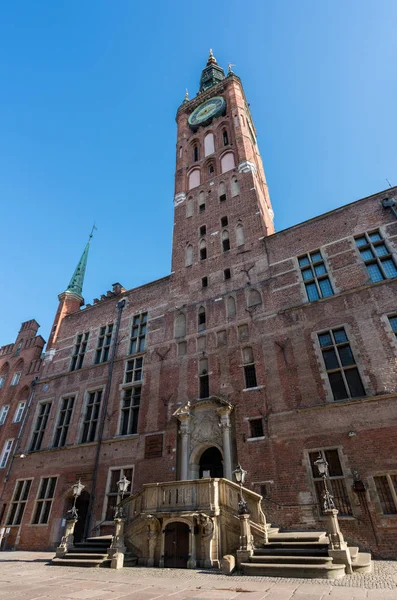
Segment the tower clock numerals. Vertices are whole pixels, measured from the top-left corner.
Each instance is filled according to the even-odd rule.
[[[201,125],[209,123],[214,117],[224,113],[226,107],[226,103],[223,97],[218,96],[210,99],[205,102],[197,107],[188,118],[188,122],[190,127],[194,129]]]

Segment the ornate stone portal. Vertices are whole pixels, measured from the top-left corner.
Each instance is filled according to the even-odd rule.
[[[181,441],[179,449],[180,457],[180,480],[187,480],[198,479],[200,475],[200,459],[204,451],[212,447],[219,450],[223,459],[223,476],[227,479],[232,480],[232,464],[231,423],[230,416],[234,406],[216,395],[209,398],[187,403],[175,411],[174,416],[179,420],[180,426],[179,430]]]

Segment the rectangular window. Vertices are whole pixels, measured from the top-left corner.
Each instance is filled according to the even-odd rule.
[[[26,402],[20,402],[14,416],[13,422],[16,423],[21,421],[26,404]]]
[[[344,327],[317,334],[319,341],[325,366],[333,394],[334,400],[342,400],[351,397],[358,397],[365,396],[365,392],[357,366]]]
[[[81,443],[87,443],[95,441],[98,423],[100,415],[100,411],[102,395],[102,390],[97,391],[88,393],[88,398],[86,408],[83,424],[83,430],[82,434]]]
[[[397,315],[393,315],[395,316],[391,316],[387,317],[389,318],[390,325],[392,329],[397,338]]]
[[[12,378],[10,385],[12,386],[16,386],[19,382],[21,376],[21,372],[15,372]]]
[[[2,453],[0,457],[0,469],[5,468],[9,457],[10,456],[13,444],[14,439],[10,439],[5,442]]]
[[[120,435],[131,435],[137,433],[139,412],[141,396],[141,386],[137,386],[124,390],[123,395],[121,412]]]
[[[230,268],[228,268],[224,270],[224,280],[228,280],[231,279],[231,272]]]
[[[39,412],[33,433],[33,435],[29,451],[31,452],[35,451],[40,450],[48,419],[51,407],[51,402],[39,404]]]
[[[27,501],[32,481],[31,478],[27,480],[20,480],[16,482],[14,493],[11,503],[6,523],[7,526],[19,525],[21,524]]]
[[[202,236],[206,235],[206,225],[202,225],[204,226],[201,226],[199,232],[200,236]]]
[[[89,336],[89,332],[78,335],[76,343],[73,352],[71,366],[71,371],[80,370],[83,366],[84,358],[86,351]]]
[[[121,480],[124,476],[129,480],[130,484],[128,488],[126,496],[130,496],[132,489],[132,474],[133,476],[132,468],[122,468],[120,469],[112,469],[110,472],[110,480],[107,494],[105,518],[106,521],[113,521],[115,514],[117,506],[121,500],[121,496],[119,496],[117,482]]]
[[[320,250],[318,250],[298,257],[298,261],[301,271],[301,275],[304,282],[308,299],[310,302],[333,295],[333,290],[328,276],[326,267],[322,256]]]
[[[260,417],[260,419],[252,419],[249,421],[250,429],[250,437],[253,438],[263,437],[264,436],[263,427],[263,421]]]
[[[124,379],[124,383],[133,383],[142,381],[143,361],[143,357],[140,357],[127,361]]]
[[[208,277],[203,277],[202,280],[202,288],[204,288],[208,287]]]
[[[53,447],[61,447],[65,446],[68,431],[72,415],[75,398],[74,396],[70,397],[64,398],[63,397],[57,426],[56,428],[54,442]]]
[[[2,376],[0,378],[0,390],[3,387],[6,379],[6,377]]]
[[[4,424],[9,411],[10,406],[8,405],[4,405],[0,410],[0,426]]]
[[[51,477],[49,478],[42,478],[40,484],[39,493],[36,502],[32,524],[48,524],[49,516],[54,496],[57,479],[56,477]]]
[[[320,477],[317,466],[313,463],[319,458],[319,455],[328,462],[329,477],[327,483],[330,491],[333,496],[336,508],[338,509],[341,516],[352,516],[352,510],[349,497],[347,491],[344,476],[337,449],[323,450],[309,453],[312,476],[316,491],[319,506],[322,513],[324,513],[324,486],[323,479]]]
[[[133,319],[130,342],[130,354],[133,354],[145,351],[145,341],[147,329],[147,312],[134,316]]]
[[[248,347],[243,349],[243,361],[244,365],[245,385],[246,388],[252,388],[257,387],[256,371],[252,349],[252,348]]]
[[[109,324],[100,328],[100,333],[95,358],[95,364],[98,364],[106,362],[109,360],[109,356],[112,336],[113,328],[113,324]]]
[[[356,245],[367,268],[371,281],[375,283],[390,278],[397,277],[397,268],[391,253],[388,248],[379,230],[371,232],[367,232],[360,236],[355,238]]]
[[[397,514],[397,474],[385,474],[385,475],[374,476],[374,480],[383,515],[392,515]]]
[[[208,358],[203,358],[199,360],[199,398],[207,398],[210,396],[209,387]]]

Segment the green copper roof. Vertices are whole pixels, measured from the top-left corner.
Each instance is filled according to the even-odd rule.
[[[211,48],[210,52],[205,69],[202,72],[200,83],[200,92],[204,91],[222,81],[225,77],[224,70],[218,65]]]
[[[90,241],[88,241],[86,245],[82,255],[75,270],[68,286],[65,291],[68,292],[73,293],[81,297],[82,297],[82,292],[85,273],[87,262]]]

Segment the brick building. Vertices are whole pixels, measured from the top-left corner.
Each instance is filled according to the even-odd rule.
[[[313,464],[320,452],[329,462],[330,483],[346,538],[382,557],[396,557],[397,537],[397,301],[397,223],[393,187],[277,233],[253,123],[240,79],[231,70],[226,76],[210,52],[196,98],[184,100],[177,112],[177,131],[172,272],[164,278],[128,291],[118,283],[91,305],[83,303],[82,288],[89,247],[88,243],[67,290],[59,296],[59,305],[42,364],[39,358],[45,341],[37,335],[37,322],[24,323],[15,343],[0,350],[0,431],[1,523],[7,547],[38,549],[53,548],[60,539],[63,518],[71,503],[71,485],[80,477],[86,488],[78,501],[81,516],[75,535],[111,532],[114,507],[118,501],[116,481],[125,473],[135,494],[146,483],[225,476],[228,480],[239,461],[248,472],[247,486],[263,495],[263,507],[269,522],[311,530],[322,526],[321,483]]]

